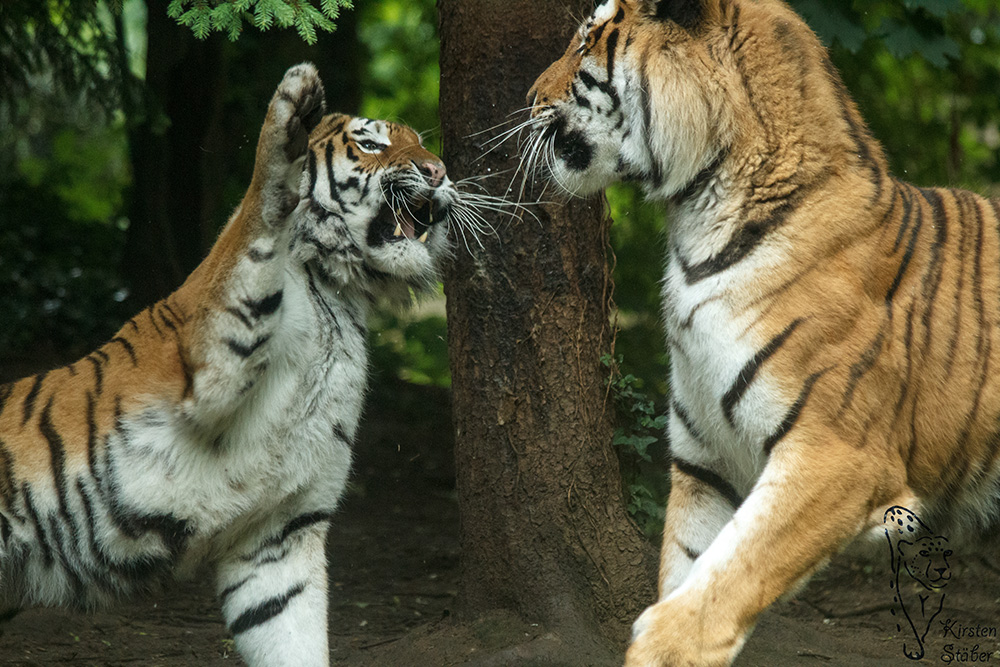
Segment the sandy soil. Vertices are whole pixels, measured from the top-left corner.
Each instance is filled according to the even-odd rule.
[[[495,613],[473,621],[459,622],[454,614],[458,576],[458,518],[454,490],[447,392],[407,386],[373,395],[359,447],[354,482],[332,529],[327,549],[331,565],[331,651],[335,663],[355,666],[534,665],[620,665],[622,646],[594,649],[507,614]],[[963,636],[958,628],[1000,628],[1000,559],[995,555],[957,554],[943,609],[927,633],[925,657],[917,662],[902,655],[909,628],[896,629],[888,564],[881,548],[868,560],[842,555],[792,600],[779,603],[762,617],[737,666],[860,666],[1000,663],[1000,641],[996,633],[986,638]],[[43,609],[25,611],[0,629],[0,665],[241,665],[217,609],[207,575],[109,612],[87,615]]]

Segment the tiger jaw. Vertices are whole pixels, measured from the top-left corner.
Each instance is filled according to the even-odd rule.
[[[447,219],[450,208],[445,204],[424,198],[415,198],[396,205],[395,210],[388,205],[383,205],[378,214],[369,226],[368,239],[369,247],[384,244],[404,243],[415,240],[425,245],[430,237],[431,228]]]

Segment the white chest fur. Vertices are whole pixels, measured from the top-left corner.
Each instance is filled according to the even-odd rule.
[[[154,406],[125,421],[115,465],[131,472],[122,478],[122,499],[142,499],[136,505],[186,521],[192,532],[179,571],[230,548],[241,536],[258,534],[256,528],[305,511],[332,511],[345,487],[351,459],[350,445],[358,427],[366,382],[365,307],[317,285],[299,268],[288,272],[281,313],[267,365],[233,414],[210,434],[182,420],[173,406]]]
[[[747,307],[747,291],[744,287],[753,277],[733,270],[703,280],[688,282],[677,258],[671,258],[663,286],[664,315],[671,361],[671,391],[675,408],[684,413],[689,428],[681,429],[678,419],[671,421],[679,426],[671,431],[671,445],[675,454],[691,462],[709,465],[726,473],[731,483],[744,494],[752,487],[767,461],[761,444],[777,427],[784,417],[787,406],[776,385],[763,369],[726,414],[726,399],[765,343],[752,327],[757,310]]]

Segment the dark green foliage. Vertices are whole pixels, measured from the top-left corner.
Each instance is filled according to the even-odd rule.
[[[129,314],[123,311],[122,302],[126,295],[116,269],[124,237],[120,229],[99,219],[71,217],[74,205],[60,195],[65,183],[55,178],[36,186],[23,179],[7,183],[0,194],[0,357],[14,357],[20,354],[53,354],[60,358],[84,353],[97,341],[109,339]],[[84,208],[81,213],[92,212]]]
[[[627,510],[649,539],[654,539],[661,533],[664,519],[664,508],[669,488],[669,479],[665,473],[667,452],[666,431],[667,417],[659,412],[653,401],[641,388],[641,382],[632,374],[623,375],[620,369],[622,358],[605,355],[600,360],[609,370],[609,391],[615,407],[617,422],[613,441],[621,466]]]
[[[10,111],[17,101],[30,95],[32,89],[41,85],[69,92],[73,95],[84,93],[91,101],[111,110],[117,105],[121,88],[121,75],[117,64],[113,33],[109,30],[112,17],[106,6],[96,0],[32,0],[0,3],[0,110]]]
[[[361,115],[400,121],[422,132],[426,148],[440,154],[438,110],[439,69],[438,64],[439,43],[437,36],[435,4],[433,0],[381,0],[377,2],[366,2],[359,8],[360,14],[359,36],[367,52],[367,64],[361,80],[365,95],[361,110]]]
[[[423,317],[402,317],[390,315],[377,315],[371,323],[369,338],[373,366],[377,374],[391,374],[401,380],[417,384],[447,387],[451,385],[447,353],[446,322],[442,315],[427,315]]]
[[[260,30],[267,30],[275,26],[282,28],[294,27],[302,39],[309,44],[315,44],[318,30],[332,32],[336,27],[334,21],[339,15],[341,8],[352,9],[352,0],[321,0],[318,8],[309,0],[170,0],[167,11],[169,16],[191,29],[199,39],[204,39],[213,32],[223,32],[233,41],[237,40],[243,31],[243,22],[247,21]]]

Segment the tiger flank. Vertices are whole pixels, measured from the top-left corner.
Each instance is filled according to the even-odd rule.
[[[324,114],[324,90],[312,64],[290,68],[273,97],[260,135],[252,184],[209,255],[176,292],[131,319],[108,344],[71,365],[0,387],[0,617],[30,605],[67,605],[88,609],[144,589],[169,575],[183,577],[205,563],[214,570],[224,618],[246,663],[256,666],[328,665],[325,533],[346,482],[366,384],[365,321],[374,299],[428,286],[447,247],[446,230],[457,195],[441,161],[422,147],[413,130],[387,122]]]
[[[532,119],[526,155],[534,168],[571,194],[593,193],[617,180],[635,180],[670,207],[670,237],[662,300],[670,354],[672,479],[662,549],[658,601],[635,622],[627,666],[730,665],[763,610],[804,581],[860,533],[882,539],[882,518],[893,505],[908,508],[951,539],[996,537],[1000,523],[1000,340],[993,341],[1000,318],[1000,204],[961,190],[915,187],[895,178],[815,34],[780,0],[599,0],[561,58],[540,76],[528,95]]]

